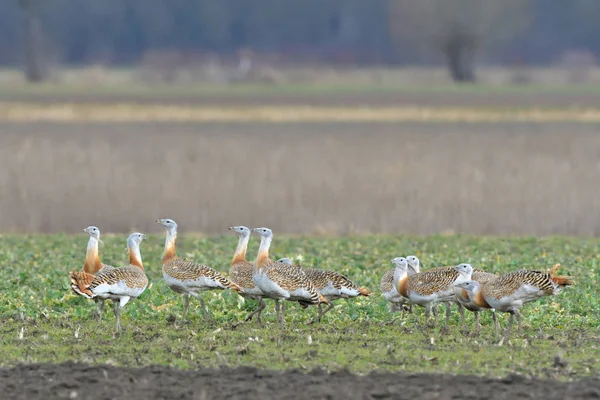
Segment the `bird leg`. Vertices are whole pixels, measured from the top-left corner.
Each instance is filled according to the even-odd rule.
[[[475,327],[475,333],[478,334],[479,334],[482,326],[481,325],[479,321],[479,311],[474,311]]]
[[[522,326],[521,315],[518,309],[515,308],[514,312],[516,316],[518,324],[518,330],[520,334],[522,331]]]
[[[207,307],[206,306],[205,301],[199,295],[195,296],[197,297],[201,304],[201,307],[203,311],[204,316],[206,321],[213,321],[212,316]]]
[[[94,313],[93,317],[96,319],[101,320],[104,310],[105,305],[105,301],[98,298],[95,298],[96,307]]]
[[[275,302],[276,318],[276,322],[281,325],[280,305],[279,300],[276,299]]]
[[[427,327],[431,327],[436,325],[437,323],[437,311],[434,305],[430,304],[429,304],[425,306],[425,326]],[[432,311],[435,317],[435,323],[433,324],[431,323],[430,318]]]
[[[281,321],[280,321],[282,329],[283,328],[285,328],[286,324],[285,318],[286,304],[286,300],[282,300],[282,306]]]
[[[319,314],[318,317],[317,322],[320,322],[323,315],[329,311],[335,306],[331,300],[330,303],[327,308],[323,311],[322,312],[321,303],[319,303],[319,307],[318,310]]]
[[[500,327],[496,312],[494,309],[491,309],[493,321],[494,323],[495,330],[496,336],[500,330]]]
[[[457,303],[458,305],[458,310],[461,318],[461,322],[463,327],[463,332],[466,332],[467,330],[466,324],[465,317],[464,307],[459,303]]]
[[[182,321],[185,321],[185,316],[187,312],[189,305],[189,294],[184,294],[183,296],[184,300],[182,317]]]
[[[334,307],[333,303],[331,301],[327,308],[323,311],[322,308],[322,303],[319,303],[318,306],[318,315],[316,319],[309,322],[308,323],[308,324],[312,324],[316,322],[321,322],[321,320],[322,316]]]
[[[118,301],[114,301],[113,304],[113,308],[116,319],[116,334],[119,334],[121,329],[120,320],[120,309],[121,309],[120,305]]]
[[[510,336],[510,332],[513,324],[514,317],[514,313],[512,312],[510,312],[510,316],[508,326],[503,337],[499,343],[498,342],[498,346],[502,346],[505,340],[508,340]]]
[[[262,326],[261,314],[263,309],[267,306],[266,305],[263,300],[262,297],[258,297],[258,307],[251,313],[246,317],[245,321],[247,322],[251,320],[255,316],[253,315],[257,315],[257,319],[259,326]]]

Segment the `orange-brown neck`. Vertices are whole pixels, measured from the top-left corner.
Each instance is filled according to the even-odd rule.
[[[471,301],[476,305],[481,308],[491,308],[491,307],[487,302],[485,299],[481,290],[476,290],[473,294]]]
[[[83,269],[83,271],[87,273],[94,274],[98,272],[103,267],[98,254],[98,241],[95,237],[90,237],[86,253],[86,257]]]
[[[407,297],[408,298],[407,290],[408,276],[405,275],[399,279],[398,284],[397,290],[403,297]]]
[[[256,261],[255,266],[260,269],[261,268],[270,262],[269,254],[269,250],[272,238],[269,236],[265,237],[261,237],[261,241]]]
[[[237,263],[244,262],[246,261],[246,257],[247,247],[249,240],[249,235],[241,235],[239,238],[238,244],[232,261],[232,265],[236,264]]]
[[[166,238],[164,251],[162,261],[163,265],[167,263],[169,261],[177,257],[176,252],[175,244],[176,240],[176,233],[173,233],[169,231],[167,231],[167,236]]]
[[[129,264],[137,267],[143,270],[144,270],[144,268],[139,248],[139,244],[138,246],[130,246],[129,249]]]

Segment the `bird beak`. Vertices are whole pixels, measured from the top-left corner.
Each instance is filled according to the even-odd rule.
[[[235,229],[232,227],[227,228],[232,231]]]
[[[162,223],[162,220],[160,219],[156,219],[155,222],[158,223]]]

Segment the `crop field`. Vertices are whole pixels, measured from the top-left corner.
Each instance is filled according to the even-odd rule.
[[[51,235],[45,236],[3,236],[1,279],[3,283],[0,298],[2,320],[0,353],[3,365],[73,361],[97,364],[107,363],[135,367],[159,364],[183,368],[238,366],[243,365],[271,369],[346,369],[359,373],[375,371],[439,372],[500,377],[513,373],[544,378],[571,379],[595,375],[597,371],[600,303],[597,298],[600,240],[561,238],[479,238],[468,236],[383,236],[338,238],[276,237],[272,256],[303,257],[303,264],[340,271],[376,292],[373,297],[338,301],[336,306],[319,325],[305,325],[316,313],[315,307],[303,310],[293,304],[288,308],[288,328],[280,330],[274,322],[273,302],[269,303],[265,316],[266,326],[260,329],[255,322],[239,324],[254,305],[231,292],[205,293],[214,321],[205,322],[197,302],[192,302],[188,323],[180,321],[182,298],[170,290],[162,280],[160,265],[163,237],[155,234],[142,244],[142,255],[152,284],[141,297],[126,306],[123,319],[125,333],[114,338],[114,318],[108,306],[102,322],[92,320],[93,302],[76,296],[68,290],[68,271],[81,266],[87,238],[82,236]],[[378,290],[379,278],[391,265],[388,260],[398,255],[411,253],[420,256],[425,267],[452,264],[464,261],[493,272],[504,272],[520,268],[545,269],[557,262],[562,263],[562,273],[576,277],[578,283],[557,297],[544,299],[524,308],[525,331],[512,337],[509,346],[498,347],[489,315],[484,316],[482,334],[475,336],[462,332],[458,315],[454,309],[449,333],[422,326],[424,312],[419,309],[406,316],[390,313]],[[179,248],[182,255],[227,271],[236,241],[233,236],[199,237],[190,235],[182,238]],[[100,250],[104,262],[120,265],[125,263],[124,236],[108,236]],[[507,316],[501,314],[501,323],[506,326]],[[471,326],[473,316],[467,313],[467,323]],[[256,253],[255,240],[248,253]]]
[[[468,89],[329,91],[295,88],[258,92],[253,88],[198,93],[191,89],[143,91],[38,88],[31,91],[7,88],[0,95],[0,190],[0,391],[16,398],[170,398],[269,397],[280,390],[295,390],[298,398],[432,398],[461,397],[512,398],[531,393],[548,398],[599,396],[600,262],[599,152],[600,90]],[[275,232],[271,256],[301,259],[302,265],[338,271],[375,292],[371,297],[342,300],[317,324],[309,325],[317,309],[288,303],[285,330],[276,325],[273,301],[267,301],[263,327],[243,319],[257,304],[228,290],[203,293],[213,320],[204,320],[199,302],[192,299],[186,322],[181,320],[183,298],[165,285],[160,267],[165,234],[155,218],[174,218],[180,225],[178,254],[227,273],[238,238],[226,230],[230,225],[267,226]],[[573,277],[577,283],[557,296],[528,304],[521,310],[525,329],[499,348],[490,313],[482,313],[482,332],[473,334],[473,314],[466,311],[466,332],[454,305],[449,331],[423,326],[424,310],[416,306],[408,315],[390,311],[379,290],[380,277],[392,266],[390,259],[411,254],[419,256],[423,269],[466,262],[490,272],[507,272],[522,268],[545,270],[560,262],[560,274]],[[68,272],[82,268],[87,240],[81,229],[93,224],[102,229],[101,261],[117,266],[126,264],[126,235],[136,230],[150,235],[140,248],[151,286],[122,310],[123,334],[114,336],[115,317],[108,303],[102,321],[93,320],[94,302],[75,295],[69,288]],[[251,237],[248,259],[256,256],[258,237]],[[503,329],[509,315],[498,313]]]

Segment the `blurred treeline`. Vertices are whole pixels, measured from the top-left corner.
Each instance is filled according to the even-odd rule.
[[[0,5],[0,64],[17,66],[38,57],[63,65],[99,63],[106,65],[133,65],[152,52],[177,50],[195,54],[234,54],[241,49],[250,49],[256,54],[276,54],[284,60],[354,64],[411,64],[446,63],[456,80],[470,80],[472,60],[497,64],[540,65],[559,61],[570,53],[600,53],[600,0],[152,0],[1,0]]]

